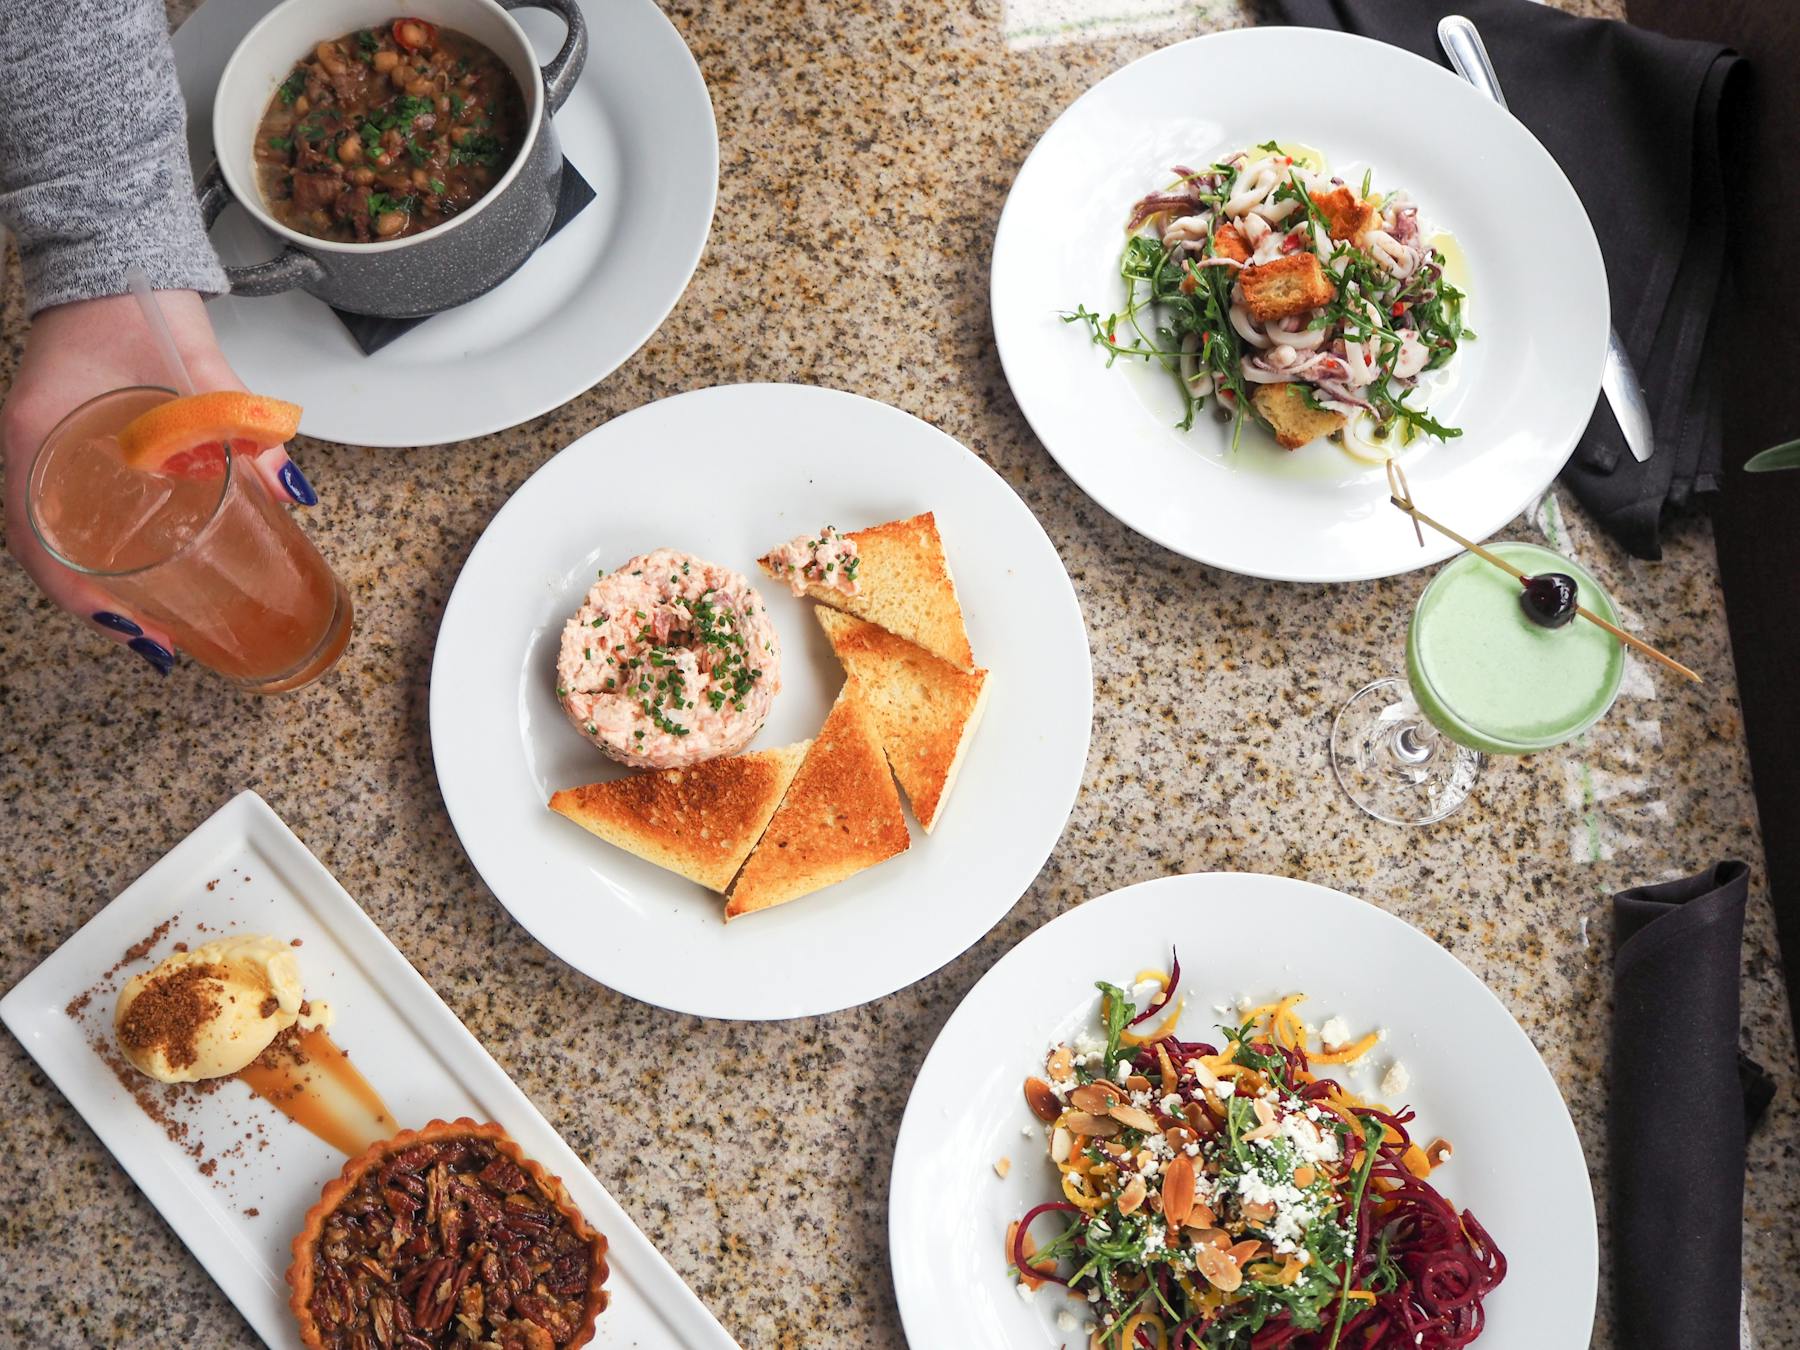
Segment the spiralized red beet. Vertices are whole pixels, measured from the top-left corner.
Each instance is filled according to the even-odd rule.
[[[1034,1277],[1065,1286],[1070,1282],[1054,1272],[1045,1271],[1029,1263],[1024,1251],[1024,1244],[1031,1223],[1039,1216],[1048,1212],[1061,1212],[1080,1213],[1079,1207],[1067,1202],[1048,1202],[1032,1208],[1018,1224],[1013,1237],[1012,1253],[1015,1267],[1022,1273],[1029,1271]]]
[[[1173,998],[1179,984],[1181,972],[1178,954],[1172,946],[1171,953],[1171,968],[1169,978],[1159,996],[1151,1001],[1144,1010],[1131,1019],[1127,1026],[1135,1026],[1147,1020],[1164,1009]]]

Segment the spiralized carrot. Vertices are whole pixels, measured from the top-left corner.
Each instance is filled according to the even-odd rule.
[[[1379,1041],[1379,1033],[1371,1031],[1359,1039],[1347,1045],[1328,1050],[1323,1048],[1309,1055],[1309,1059],[1314,1063],[1337,1064],[1347,1064],[1354,1063],[1371,1050]]]
[[[1118,1334],[1118,1344],[1123,1347],[1136,1347],[1135,1336],[1139,1327],[1148,1326],[1156,1333],[1159,1350],[1168,1350],[1168,1333],[1166,1325],[1159,1316],[1148,1311],[1140,1311],[1131,1316],[1121,1327]]]

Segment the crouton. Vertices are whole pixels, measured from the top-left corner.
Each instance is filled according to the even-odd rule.
[[[1246,305],[1256,321],[1266,323],[1304,313],[1332,301],[1336,294],[1335,284],[1325,271],[1318,257],[1310,252],[1300,252],[1266,263],[1245,268],[1239,277]]]
[[[1310,199],[1329,223],[1330,237],[1335,240],[1353,240],[1356,236],[1373,227],[1377,219],[1377,213],[1373,203],[1357,198],[1346,186],[1338,185],[1329,194],[1312,193]]]
[[[1241,233],[1234,224],[1226,224],[1218,229],[1213,235],[1213,252],[1215,256],[1230,258],[1240,262],[1248,262],[1251,252]]]
[[[1341,428],[1347,420],[1342,413],[1310,407],[1299,387],[1291,383],[1257,385],[1251,397],[1257,411],[1273,428],[1278,443],[1285,449],[1295,449]]]

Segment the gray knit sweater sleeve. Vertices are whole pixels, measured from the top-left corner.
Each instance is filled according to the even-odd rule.
[[[185,119],[161,0],[0,0],[0,221],[17,235],[29,312],[75,300],[122,293],[124,268],[134,260],[143,265],[156,288],[223,292],[227,283],[200,221],[185,145]]]

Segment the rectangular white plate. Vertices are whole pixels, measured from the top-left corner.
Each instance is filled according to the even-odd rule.
[[[95,998],[78,1021],[65,1010],[119,961],[120,952],[178,912],[180,917],[143,961],[119,971],[118,982],[164,956],[178,940],[195,944],[224,930],[302,939],[298,957],[309,997],[330,1002],[338,1016],[332,1037],[348,1051],[406,1128],[464,1116],[499,1123],[531,1157],[562,1178],[578,1207],[608,1239],[610,1305],[598,1320],[595,1346],[737,1350],[733,1341],[548,1122],[349,895],[257,794],[245,790],[168,853],[0,1000],[0,1016],[269,1346],[300,1347],[285,1280],[291,1241],[325,1182],[340,1172],[344,1157],[233,1083],[184,1110],[193,1141],[221,1163],[211,1179],[134,1101],[88,1041],[93,1029],[111,1024],[111,999]],[[235,1149],[248,1121],[261,1125],[269,1147]]]

